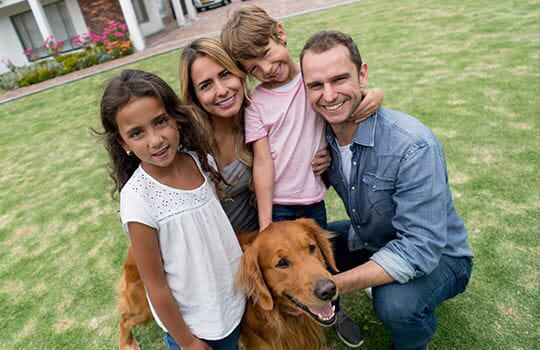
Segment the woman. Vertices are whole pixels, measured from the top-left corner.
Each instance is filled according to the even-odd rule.
[[[223,194],[222,205],[233,227],[238,230],[252,231],[258,228],[257,212],[254,206],[253,193],[250,187],[251,178],[252,152],[244,142],[243,121],[243,109],[249,102],[249,97],[245,81],[245,75],[234,63],[222,47],[218,40],[207,38],[202,38],[194,41],[185,48],[180,58],[181,99],[183,103],[192,104],[200,113],[202,120],[198,122],[205,127],[205,133],[213,135],[213,148],[215,161],[226,183],[221,182],[220,187]]]

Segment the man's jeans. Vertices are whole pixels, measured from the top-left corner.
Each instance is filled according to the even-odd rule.
[[[311,218],[315,220],[320,227],[326,229],[327,223],[327,219],[325,205],[324,201],[320,201],[309,205],[279,205],[277,204],[273,205],[272,214],[272,221],[277,222],[277,221],[294,220],[300,218]]]
[[[465,289],[470,278],[472,267],[472,260],[463,256],[459,258],[442,255],[438,266],[429,274],[402,284],[396,282],[372,288],[374,310],[378,317],[391,334],[393,342],[392,349],[426,349],[437,328],[437,319],[434,312],[435,308],[445,300],[462,293]],[[328,223],[328,230],[337,234],[333,241],[335,258],[337,263],[338,269],[342,272],[368,261],[372,253],[365,250],[349,251],[347,243],[350,221],[342,221]]]

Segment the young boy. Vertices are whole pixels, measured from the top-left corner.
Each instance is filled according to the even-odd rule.
[[[254,157],[253,164],[253,179],[258,209],[260,230],[266,228],[272,221],[291,220],[302,217],[314,218],[321,227],[326,228],[326,212],[324,201],[327,190],[319,173],[315,174],[312,170],[312,161],[317,151],[326,148],[326,141],[324,137],[325,120],[317,115],[311,107],[308,100],[298,64],[294,61],[286,46],[287,42],[283,26],[273,19],[262,9],[256,6],[244,6],[235,11],[222,29],[221,39],[225,49],[244,71],[262,82],[251,94],[252,103],[245,111],[245,142],[253,144]],[[360,330],[344,312],[338,312],[336,328],[341,339],[349,346],[360,346],[363,340]],[[365,96],[360,105],[355,120],[359,122],[374,113],[382,101],[382,91],[377,89]],[[328,106],[328,108],[338,108],[341,106]]]

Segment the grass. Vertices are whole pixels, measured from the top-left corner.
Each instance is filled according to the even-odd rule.
[[[470,233],[469,241],[476,255],[472,279],[466,293],[443,304],[437,311],[440,325],[430,348],[437,349],[537,349],[540,342],[539,310],[540,232],[540,142],[538,113],[540,109],[540,40],[540,1],[381,1],[370,0],[285,20],[289,46],[296,57],[306,38],[320,29],[336,29],[350,33],[357,42],[370,71],[370,85],[385,89],[385,106],[415,115],[434,130],[445,147],[450,179],[457,207]],[[115,310],[115,289],[128,240],[121,232],[117,204],[108,197],[111,186],[105,171],[107,157],[101,144],[88,134],[88,127],[98,127],[98,102],[103,84],[115,70],[3,104],[0,109],[0,199],[0,349],[38,348],[71,348],[100,349],[116,347],[118,315]],[[366,296],[360,292],[343,298],[346,308],[363,328],[366,338],[365,349],[388,349],[391,338],[376,318]],[[176,51],[136,63],[131,66],[157,73],[174,87],[178,87]],[[157,325],[136,329],[143,348],[164,348]],[[333,192],[328,199],[329,219],[343,218],[345,214],[339,201]],[[333,334],[328,335],[333,348],[344,349]]]

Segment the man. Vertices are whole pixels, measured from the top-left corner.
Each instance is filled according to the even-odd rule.
[[[429,129],[418,120],[402,113],[381,108],[369,118],[357,125],[349,120],[363,98],[360,90],[367,85],[368,67],[361,59],[357,46],[347,34],[333,31],[322,31],[309,39],[300,56],[302,70],[310,104],[327,122],[327,138],[333,160],[328,172],[329,181],[343,201],[350,220],[329,224],[329,230],[338,233],[335,250],[340,273],[334,277],[341,294],[372,287],[374,310],[392,336],[394,349],[426,349],[437,327],[435,308],[445,300],[463,292],[470,277],[473,254],[467,244],[467,232],[461,219],[456,213],[448,183],[445,159],[441,144]]]

